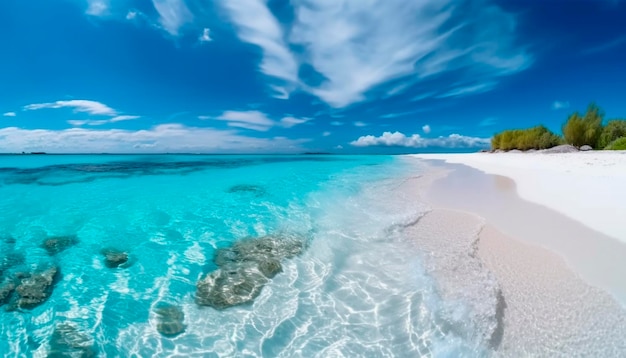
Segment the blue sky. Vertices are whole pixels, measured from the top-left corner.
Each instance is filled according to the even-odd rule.
[[[44,151],[53,152],[183,152],[246,153],[324,151],[340,153],[385,153],[474,150],[485,145],[495,131],[543,124],[558,132],[569,114],[595,101],[606,111],[607,117],[626,117],[626,1],[608,0],[499,1],[495,0],[213,0],[2,0],[0,10],[0,152]]]

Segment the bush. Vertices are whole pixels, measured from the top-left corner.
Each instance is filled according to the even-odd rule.
[[[605,147],[606,150],[626,150],[626,137],[622,137],[615,140]]]
[[[553,147],[561,143],[561,138],[543,126],[538,126],[532,128],[520,130],[507,130],[497,134],[491,139],[492,150],[500,149],[505,150],[520,149],[518,150],[539,149],[545,149]]]
[[[598,149],[605,148],[612,142],[621,137],[626,137],[626,120],[610,120],[604,128],[598,142]]]
[[[603,130],[602,125],[604,114],[598,106],[592,103],[589,106],[584,116],[582,116],[577,112],[571,115],[562,128],[564,137],[567,143],[577,147],[589,145],[597,149],[599,140]]]

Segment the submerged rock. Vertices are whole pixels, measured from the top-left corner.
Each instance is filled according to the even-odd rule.
[[[71,235],[69,236],[62,236],[52,237],[47,239],[43,242],[42,247],[47,251],[49,255],[54,255],[67,249],[72,246],[76,245],[78,242],[77,236]]]
[[[218,269],[206,276],[197,283],[196,303],[200,305],[221,309],[252,302],[260,293],[262,288],[268,281],[267,277],[253,264],[247,263],[248,264],[231,265]]]
[[[120,251],[115,249],[104,249],[100,252],[104,255],[104,262],[105,266],[109,268],[126,267],[126,263],[128,262],[129,257],[127,252]]]
[[[48,353],[48,358],[75,357],[85,358],[96,357],[97,353],[95,348],[93,339],[81,332],[73,325],[67,323],[63,323],[56,326],[50,340],[50,350]]]
[[[53,266],[42,272],[33,274],[29,277],[22,280],[20,284],[16,288],[16,292],[18,297],[16,302],[17,308],[31,309],[45,302],[51,295],[59,271],[56,266]]]
[[[220,266],[234,262],[244,262],[248,261],[257,262],[261,262],[270,259],[275,259],[280,260],[297,256],[304,250],[304,240],[294,237],[266,236],[261,238],[244,240],[236,242],[231,248],[221,249],[217,250],[214,259],[216,265]]]
[[[258,262],[258,268],[261,273],[268,278],[272,278],[282,271],[282,265],[279,260],[272,258],[268,258],[268,259]]]
[[[243,184],[241,185],[235,185],[229,188],[228,191],[230,193],[251,193],[257,196],[261,196],[265,194],[265,190],[263,187],[256,185],[247,185]]]
[[[1,306],[9,302],[15,290],[16,286],[14,282],[10,280],[8,280],[0,284],[0,306]]]
[[[157,323],[157,331],[167,337],[173,337],[183,333],[186,327],[184,323],[184,314],[181,308],[168,304],[162,304],[154,310],[158,314]]]
[[[305,246],[302,238],[289,236],[266,236],[261,238],[244,240],[234,243],[232,247],[219,249],[215,252],[214,261],[219,268],[197,282],[196,304],[222,309],[252,302],[260,293],[265,284],[272,278],[282,271],[282,260],[294,257],[302,252]]]

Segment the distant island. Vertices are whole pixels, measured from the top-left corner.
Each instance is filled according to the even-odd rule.
[[[491,152],[508,151],[529,151],[547,149],[563,145],[568,145],[580,150],[626,150],[626,119],[610,119],[604,126],[604,113],[601,108],[592,102],[588,107],[586,113],[582,116],[578,111],[570,115],[562,127],[562,135],[555,134],[543,125],[525,129],[506,130],[494,135],[491,141]]]

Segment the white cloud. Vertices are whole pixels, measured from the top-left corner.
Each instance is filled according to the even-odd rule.
[[[197,118],[201,120],[208,120],[213,118],[211,116],[203,115],[199,115]]]
[[[425,134],[429,134],[431,131],[431,127],[427,124],[423,126],[422,125],[422,130]]]
[[[298,118],[290,116],[283,117],[280,121],[275,121],[271,119],[263,112],[254,110],[250,111],[226,111],[220,116],[213,119],[222,120],[228,122],[228,125],[232,127],[244,128],[257,131],[267,131],[272,128],[278,126],[286,128],[290,128],[297,125],[305,123],[311,120],[310,118]]]
[[[344,123],[339,121],[333,121],[329,123],[333,126],[340,126],[344,125]]]
[[[62,108],[73,108],[75,112],[81,112],[88,113],[94,115],[107,115],[114,116],[118,113],[113,109],[102,103],[94,101],[88,100],[68,100],[66,101],[58,101],[49,103],[31,104],[24,107],[25,110],[33,110],[53,108],[53,109]]]
[[[553,110],[566,109],[570,107],[570,103],[566,101],[554,101],[552,105],[552,108]]]
[[[369,135],[360,137],[356,140],[350,143],[353,146],[361,147],[374,146],[396,146],[417,148],[432,147],[457,148],[470,148],[481,147],[490,145],[490,139],[486,138],[470,137],[457,134],[452,134],[446,137],[442,136],[435,138],[426,138],[422,137],[417,133],[407,137],[404,133],[397,132],[385,132],[379,137]]]
[[[331,135],[332,133],[330,131],[326,131],[322,133],[322,136],[326,137]]]
[[[310,121],[312,119],[308,118],[296,118],[291,116],[287,116],[287,117],[282,118],[280,122],[282,126],[286,128],[290,128],[296,125],[302,124]]]
[[[110,4],[109,0],[87,0],[88,6],[86,12],[86,14],[93,16],[102,16],[107,14],[110,6]]]
[[[361,121],[356,121],[352,123],[354,124],[353,125],[357,127],[364,127],[370,125],[366,123]]]
[[[127,13],[126,18],[126,20],[134,20],[137,16],[138,12],[133,10],[129,10]]]
[[[104,120],[68,120],[67,123],[73,126],[81,126],[85,125],[96,126],[123,121],[132,120],[140,118],[140,116],[128,115],[120,115],[110,119]]]
[[[3,116],[8,117],[15,117],[16,115],[16,113],[14,112],[7,112],[3,114]]]
[[[258,111],[226,111],[221,116],[214,118],[220,120],[227,121],[229,126],[249,129],[257,131],[267,131],[275,125],[275,122],[268,118],[265,113]]]
[[[140,118],[140,116],[134,115],[119,115],[114,117],[109,120],[111,122],[116,122],[123,121],[132,120]]]
[[[291,0],[295,19],[280,25],[264,0],[224,0],[220,3],[226,9],[242,41],[259,46],[264,51],[260,69],[265,75],[285,81],[293,87],[285,85],[286,91],[297,88],[307,91],[334,107],[344,107],[366,99],[368,93],[379,86],[386,84],[394,86],[385,90],[386,97],[396,95],[429,76],[455,71],[455,78],[469,78],[495,82],[496,77],[524,70],[532,61],[531,56],[515,44],[515,18],[487,0],[480,0],[478,5],[457,7],[454,0],[405,1],[391,0],[348,1],[344,0]],[[312,79],[305,76],[312,71],[297,72],[302,64],[315,71]],[[296,54],[292,47],[300,49]]]
[[[496,82],[491,82],[481,83],[458,87],[454,88],[447,92],[436,97],[438,98],[442,98],[462,96],[471,94],[475,94],[487,92],[491,90],[496,86]]]
[[[212,41],[212,38],[210,36],[210,29],[208,28],[204,28],[202,33],[199,38],[199,40],[201,43],[208,42]]]
[[[153,5],[159,14],[159,23],[171,36],[178,36],[181,27],[193,21],[193,16],[183,0],[152,0]]]
[[[210,128],[187,127],[179,124],[163,124],[147,130],[130,131],[117,129],[99,130],[76,128],[63,130],[27,129],[12,127],[0,129],[0,152],[21,152],[42,151],[54,153],[73,153],[80,152],[84,153],[101,152],[120,153],[143,152],[211,152],[215,153],[234,152],[294,152],[303,150],[300,145],[308,140],[303,139],[293,140],[281,137],[269,138],[258,138],[242,136],[233,130],[218,130]]]
[[[243,41],[258,46],[263,52],[259,70],[266,75],[280,80],[280,87],[273,83],[272,87],[281,98],[287,98],[294,85],[298,80],[298,63],[286,44],[283,31],[278,21],[268,8],[265,0],[225,0],[220,2],[237,28],[237,35]]]

